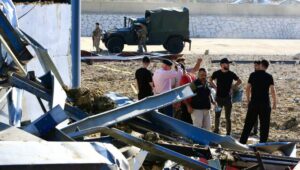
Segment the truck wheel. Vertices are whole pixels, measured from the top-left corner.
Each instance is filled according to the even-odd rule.
[[[109,39],[106,44],[108,49],[110,53],[119,53],[123,51],[124,45],[123,40],[121,38],[117,37],[113,37]]]
[[[184,48],[184,44],[181,38],[177,37],[172,37],[174,38],[171,38],[167,41],[166,48],[169,52],[173,54],[177,54],[181,52],[182,52],[183,48]]]
[[[168,50],[167,45],[167,43],[164,43],[163,46],[165,50]]]

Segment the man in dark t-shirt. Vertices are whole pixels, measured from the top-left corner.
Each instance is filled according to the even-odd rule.
[[[260,143],[267,142],[269,131],[271,108],[270,102],[269,91],[271,91],[273,102],[273,109],[276,109],[276,93],[274,85],[274,81],[272,75],[266,72],[269,65],[269,62],[265,60],[262,60],[260,65],[261,69],[252,73],[249,78],[247,87],[246,91],[246,95],[248,104],[248,109],[242,134],[240,140],[241,143],[246,144],[247,141],[254,124],[259,115],[260,125]],[[250,99],[251,96],[251,101]]]
[[[211,103],[215,104],[214,100],[211,95],[211,87],[210,89],[209,84],[207,81],[207,73],[205,69],[201,67],[198,73],[198,79],[197,79],[190,84],[191,88],[196,94],[196,96],[192,97],[190,102],[184,101],[187,106],[188,111],[191,115],[192,121],[193,121],[193,125],[197,127],[206,129],[206,130],[210,131],[211,125],[210,115]]]
[[[232,94],[232,90],[233,88],[237,88],[242,82],[237,75],[233,72],[229,70],[229,64],[231,63],[227,58],[223,58],[220,62],[221,69],[213,73],[210,79],[210,82],[213,88],[215,88],[217,92],[216,97],[216,99],[218,106],[215,113],[215,126],[214,133],[219,133],[219,129],[220,119],[223,106],[225,108],[226,126],[226,131],[227,131],[226,135],[230,135],[231,133],[231,118],[232,102],[231,98]],[[237,82],[232,86],[234,80]],[[216,85],[214,82],[216,79]]]
[[[137,81],[138,91],[139,89],[138,95],[138,99],[140,100],[146,97],[154,95],[153,94],[153,84],[152,75],[151,71],[146,68],[150,65],[150,61],[149,57],[144,57],[143,60],[143,67],[140,68],[136,71],[135,76],[135,77]]]
[[[258,133],[258,121],[257,119],[254,125],[252,135],[257,135]],[[254,61],[254,71],[259,71],[260,69],[260,67],[261,61]]]

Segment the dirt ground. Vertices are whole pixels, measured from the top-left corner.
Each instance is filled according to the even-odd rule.
[[[210,54],[221,55],[227,54],[228,55],[294,55],[300,53],[299,47],[300,45],[300,40],[282,40],[260,39],[207,39],[194,38],[192,41],[191,50],[190,52],[187,44],[182,54],[202,54],[206,49],[210,49]],[[81,49],[89,51],[95,50],[92,46],[92,41],[91,37],[81,37]],[[149,51],[162,51],[164,50],[162,46],[147,46]],[[138,46],[129,46],[125,45],[124,51],[136,51]],[[105,49],[103,44],[101,41],[101,48]]]
[[[299,122],[300,108],[300,65],[294,65],[272,64],[267,71],[273,75],[278,95],[278,108],[272,112],[270,132],[270,141],[300,141],[300,126]],[[136,69],[138,69],[141,65],[140,61],[133,61],[131,62],[100,62],[89,65],[82,63],[82,86],[92,88],[100,87],[104,92],[112,91],[117,92],[123,95],[136,99],[137,97],[134,93],[131,84],[135,84],[134,74]],[[262,43],[262,39],[257,42],[253,41],[253,48],[244,51],[234,47],[234,44],[239,44],[239,46],[246,46],[250,41],[241,41],[238,43],[235,39],[232,44],[227,39],[227,47],[233,47],[233,53],[224,53],[220,50],[214,53],[212,49],[217,49],[223,41],[214,42],[210,39],[212,45],[209,46],[212,48],[202,48],[205,49],[209,49],[213,55],[203,56],[202,54],[204,50],[195,50],[191,52],[185,52],[184,50],[187,66],[192,67],[195,63],[198,57],[202,57],[204,61],[202,66],[208,69],[210,75],[219,68],[219,64],[212,64],[211,60],[227,57],[231,60],[254,60],[264,58],[270,60],[300,60],[300,57],[296,56],[297,52],[294,48],[279,49],[280,43],[278,42],[271,44],[269,48],[266,43],[272,40],[264,40],[264,47],[267,52],[263,53],[256,52],[262,48],[257,44]],[[232,115],[232,127],[233,137],[239,139],[244,123],[246,112],[246,102],[234,104]],[[230,67],[243,81],[243,87],[245,87],[250,73],[253,71],[253,64],[235,64]],[[83,38],[82,41],[83,45],[83,49],[88,50],[89,39]],[[161,65],[157,61],[153,61],[150,68],[153,71]],[[224,113],[221,124],[222,128],[220,133],[225,134],[225,124]],[[300,45],[299,42],[293,41],[287,41],[286,44]],[[214,114],[212,111],[212,120],[214,120]],[[157,47],[156,51],[159,51],[161,47]],[[129,47],[129,51],[135,47]],[[270,54],[273,50],[274,55]]]

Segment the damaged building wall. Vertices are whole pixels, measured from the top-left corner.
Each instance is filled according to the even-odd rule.
[[[71,60],[70,47],[71,33],[70,35],[71,27],[71,5],[67,4],[53,4],[41,5],[29,4],[25,5],[19,4],[16,7],[18,16],[21,16],[33,8],[31,11],[21,18],[19,20],[19,27],[25,32],[32,37],[47,49],[54,62],[58,69],[66,85],[71,86]],[[34,58],[27,66],[28,71],[37,69],[38,64],[38,59]],[[41,76],[43,72],[40,67],[39,71],[35,71],[37,76]]]
[[[71,5],[66,3],[62,4],[57,3],[53,4],[22,4],[18,3],[16,6],[17,12],[19,18],[19,27],[25,32],[31,36],[43,46],[47,49],[49,53],[52,58],[54,63],[58,69],[66,85],[71,86],[71,56],[70,52],[71,28]],[[23,108],[23,115],[24,119],[29,119],[25,117],[30,116],[33,120],[39,117],[43,112],[35,96],[32,95],[24,91]],[[44,74],[43,70],[41,66],[37,57],[36,57],[27,64],[27,70],[30,71],[34,70],[37,76],[40,76]]]

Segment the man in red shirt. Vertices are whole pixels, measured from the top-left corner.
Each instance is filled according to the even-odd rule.
[[[182,103],[181,104],[181,118],[179,118],[183,121],[188,123],[193,124],[190,113],[188,111],[187,107],[185,103],[189,103],[191,102],[191,98],[190,98],[186,100]],[[180,81],[180,86],[191,83],[195,80],[196,80],[196,78],[194,74],[187,72],[184,65],[182,63],[181,66],[183,70],[183,74]]]

